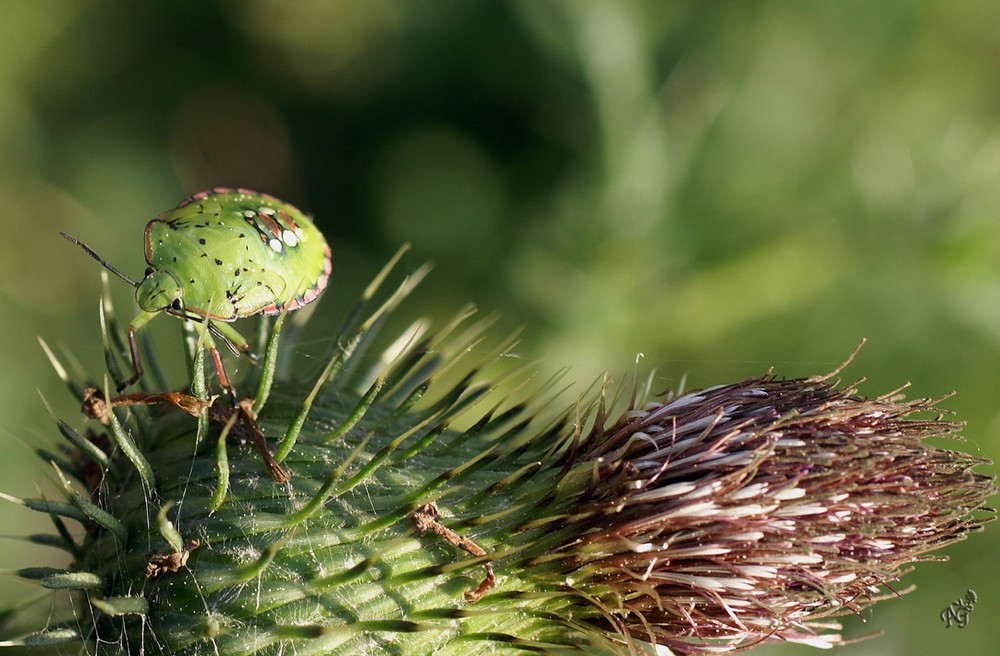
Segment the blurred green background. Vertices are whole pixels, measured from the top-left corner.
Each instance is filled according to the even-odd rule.
[[[1000,4],[986,0],[926,1],[685,2],[574,0],[469,1],[229,0],[134,3],[64,0],[0,1],[0,206],[7,235],[0,240],[0,429],[6,450],[0,466],[1,490],[26,497],[51,488],[51,475],[32,454],[56,438],[38,391],[76,427],[83,423],[35,340],[40,335],[95,377],[103,370],[97,313],[100,285],[97,265],[57,236],[60,229],[75,234],[135,277],[142,273],[142,229],[146,221],[202,187],[236,185],[268,191],[313,214],[335,252],[333,284],[310,325],[319,344],[355,295],[403,241],[413,242],[404,271],[433,260],[436,269],[402,314],[442,321],[468,300],[497,318],[496,335],[527,326],[517,352],[551,370],[568,365],[578,390],[601,372],[628,373],[638,352],[661,388],[719,384],[774,368],[781,377],[824,373],[836,367],[865,336],[869,341],[844,377],[868,377],[862,391],[878,395],[911,380],[913,397],[959,392],[944,404],[967,422],[965,450],[999,459],[997,411],[1000,341]],[[919,590],[847,621],[850,636],[884,630],[884,637],[847,647],[840,654],[994,654],[1000,613],[999,528],[949,549],[951,562],[925,565],[904,580]],[[58,554],[3,537],[0,567],[47,563]],[[968,627],[945,629],[937,614],[972,587],[980,598]],[[7,536],[51,529],[31,512],[3,503],[0,534]],[[0,580],[0,600],[18,599],[35,589],[7,576]],[[754,653],[794,655],[815,650],[780,645]],[[112,281],[121,308],[129,308],[129,288]],[[161,353],[175,353],[176,339],[155,340]]]

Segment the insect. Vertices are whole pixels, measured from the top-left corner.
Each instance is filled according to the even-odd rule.
[[[118,387],[119,392],[139,381],[144,374],[134,333],[161,313],[206,324],[205,338],[221,384],[236,405],[235,394],[212,336],[219,338],[237,355],[244,354],[256,361],[247,340],[229,324],[233,321],[263,313],[269,316],[296,309],[315,300],[328,283],[331,270],[331,252],[324,238],[312,221],[296,208],[269,195],[243,189],[215,188],[197,193],[147,223],[143,242],[147,267],[141,281],[132,280],[75,237],[62,232],[63,237],[82,248],[101,265],[136,289],[136,299],[141,311],[126,328],[134,375]]]

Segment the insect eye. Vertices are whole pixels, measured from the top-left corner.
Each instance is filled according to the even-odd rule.
[[[153,267],[147,267],[144,273],[144,277],[149,277],[153,272],[154,274],[155,270]]]
[[[175,310],[181,310],[182,308],[181,298],[176,298],[172,301],[171,306],[171,308]]]

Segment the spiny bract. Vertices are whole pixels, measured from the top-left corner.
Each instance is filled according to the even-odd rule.
[[[414,273],[373,312],[366,311],[384,271],[346,321],[324,370],[313,377],[299,371],[271,386],[269,362],[278,351],[275,329],[262,367],[251,369],[260,426],[279,441],[274,457],[293,473],[287,484],[277,484],[262,471],[255,454],[226,438],[240,430],[228,405],[216,403],[205,414],[204,350],[196,350],[192,392],[146,394],[159,405],[134,405],[134,397],[108,401],[107,428],[82,435],[64,421],[57,424],[72,448],[43,456],[55,468],[64,499],[4,497],[50,516],[58,530],[44,542],[64,548],[72,562],[65,569],[33,568],[18,573],[54,591],[53,612],[6,644],[63,645],[80,653],[207,656],[375,654],[472,656],[523,652],[652,655],[656,644],[684,653],[720,653],[773,640],[828,646],[842,641],[832,617],[865,609],[916,560],[980,527],[993,481],[972,471],[985,461],[924,444],[923,437],[951,435],[959,426],[936,417],[932,400],[900,401],[897,394],[868,400],[821,377],[776,381],[770,374],[723,386],[648,400],[648,386],[623,385],[620,398],[600,388],[566,408],[555,380],[533,382],[524,368],[511,368],[513,341],[485,347],[483,322],[471,325],[465,310],[435,333],[417,323],[377,356],[366,357],[378,328],[424,273]],[[57,369],[78,398],[84,393],[57,362]],[[126,358],[123,339],[110,360]]]

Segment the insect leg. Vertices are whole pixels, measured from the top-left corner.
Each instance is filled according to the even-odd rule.
[[[255,363],[258,359],[257,355],[251,351],[249,342],[231,325],[227,323],[221,323],[211,322],[209,327],[212,332],[226,343],[233,351],[235,355],[244,354]]]
[[[236,392],[232,385],[226,372],[220,355],[214,339],[211,334],[215,331],[205,329],[202,333],[205,344],[211,355],[218,377],[220,385],[228,395],[233,408],[237,408],[237,401]],[[213,325],[210,321],[207,324],[210,329]]]
[[[210,349],[218,374],[220,383],[229,393],[233,411],[239,413],[240,419],[244,427],[250,434],[254,444],[260,453],[273,480],[278,483],[283,483],[289,480],[289,475],[275,460],[268,448],[266,438],[257,423],[253,410],[253,400],[247,399],[238,402],[236,394],[225,373],[218,351],[215,347],[213,334],[224,340],[238,355],[241,351],[257,359],[250,351],[248,341],[229,324],[208,321],[205,339]]]
[[[153,318],[157,316],[158,312],[143,312],[134,318],[130,323],[127,329],[127,336],[134,373],[132,377],[117,387],[117,392],[121,392],[126,388],[138,382],[143,377],[143,370],[137,342],[135,336],[135,332],[147,323]]]

